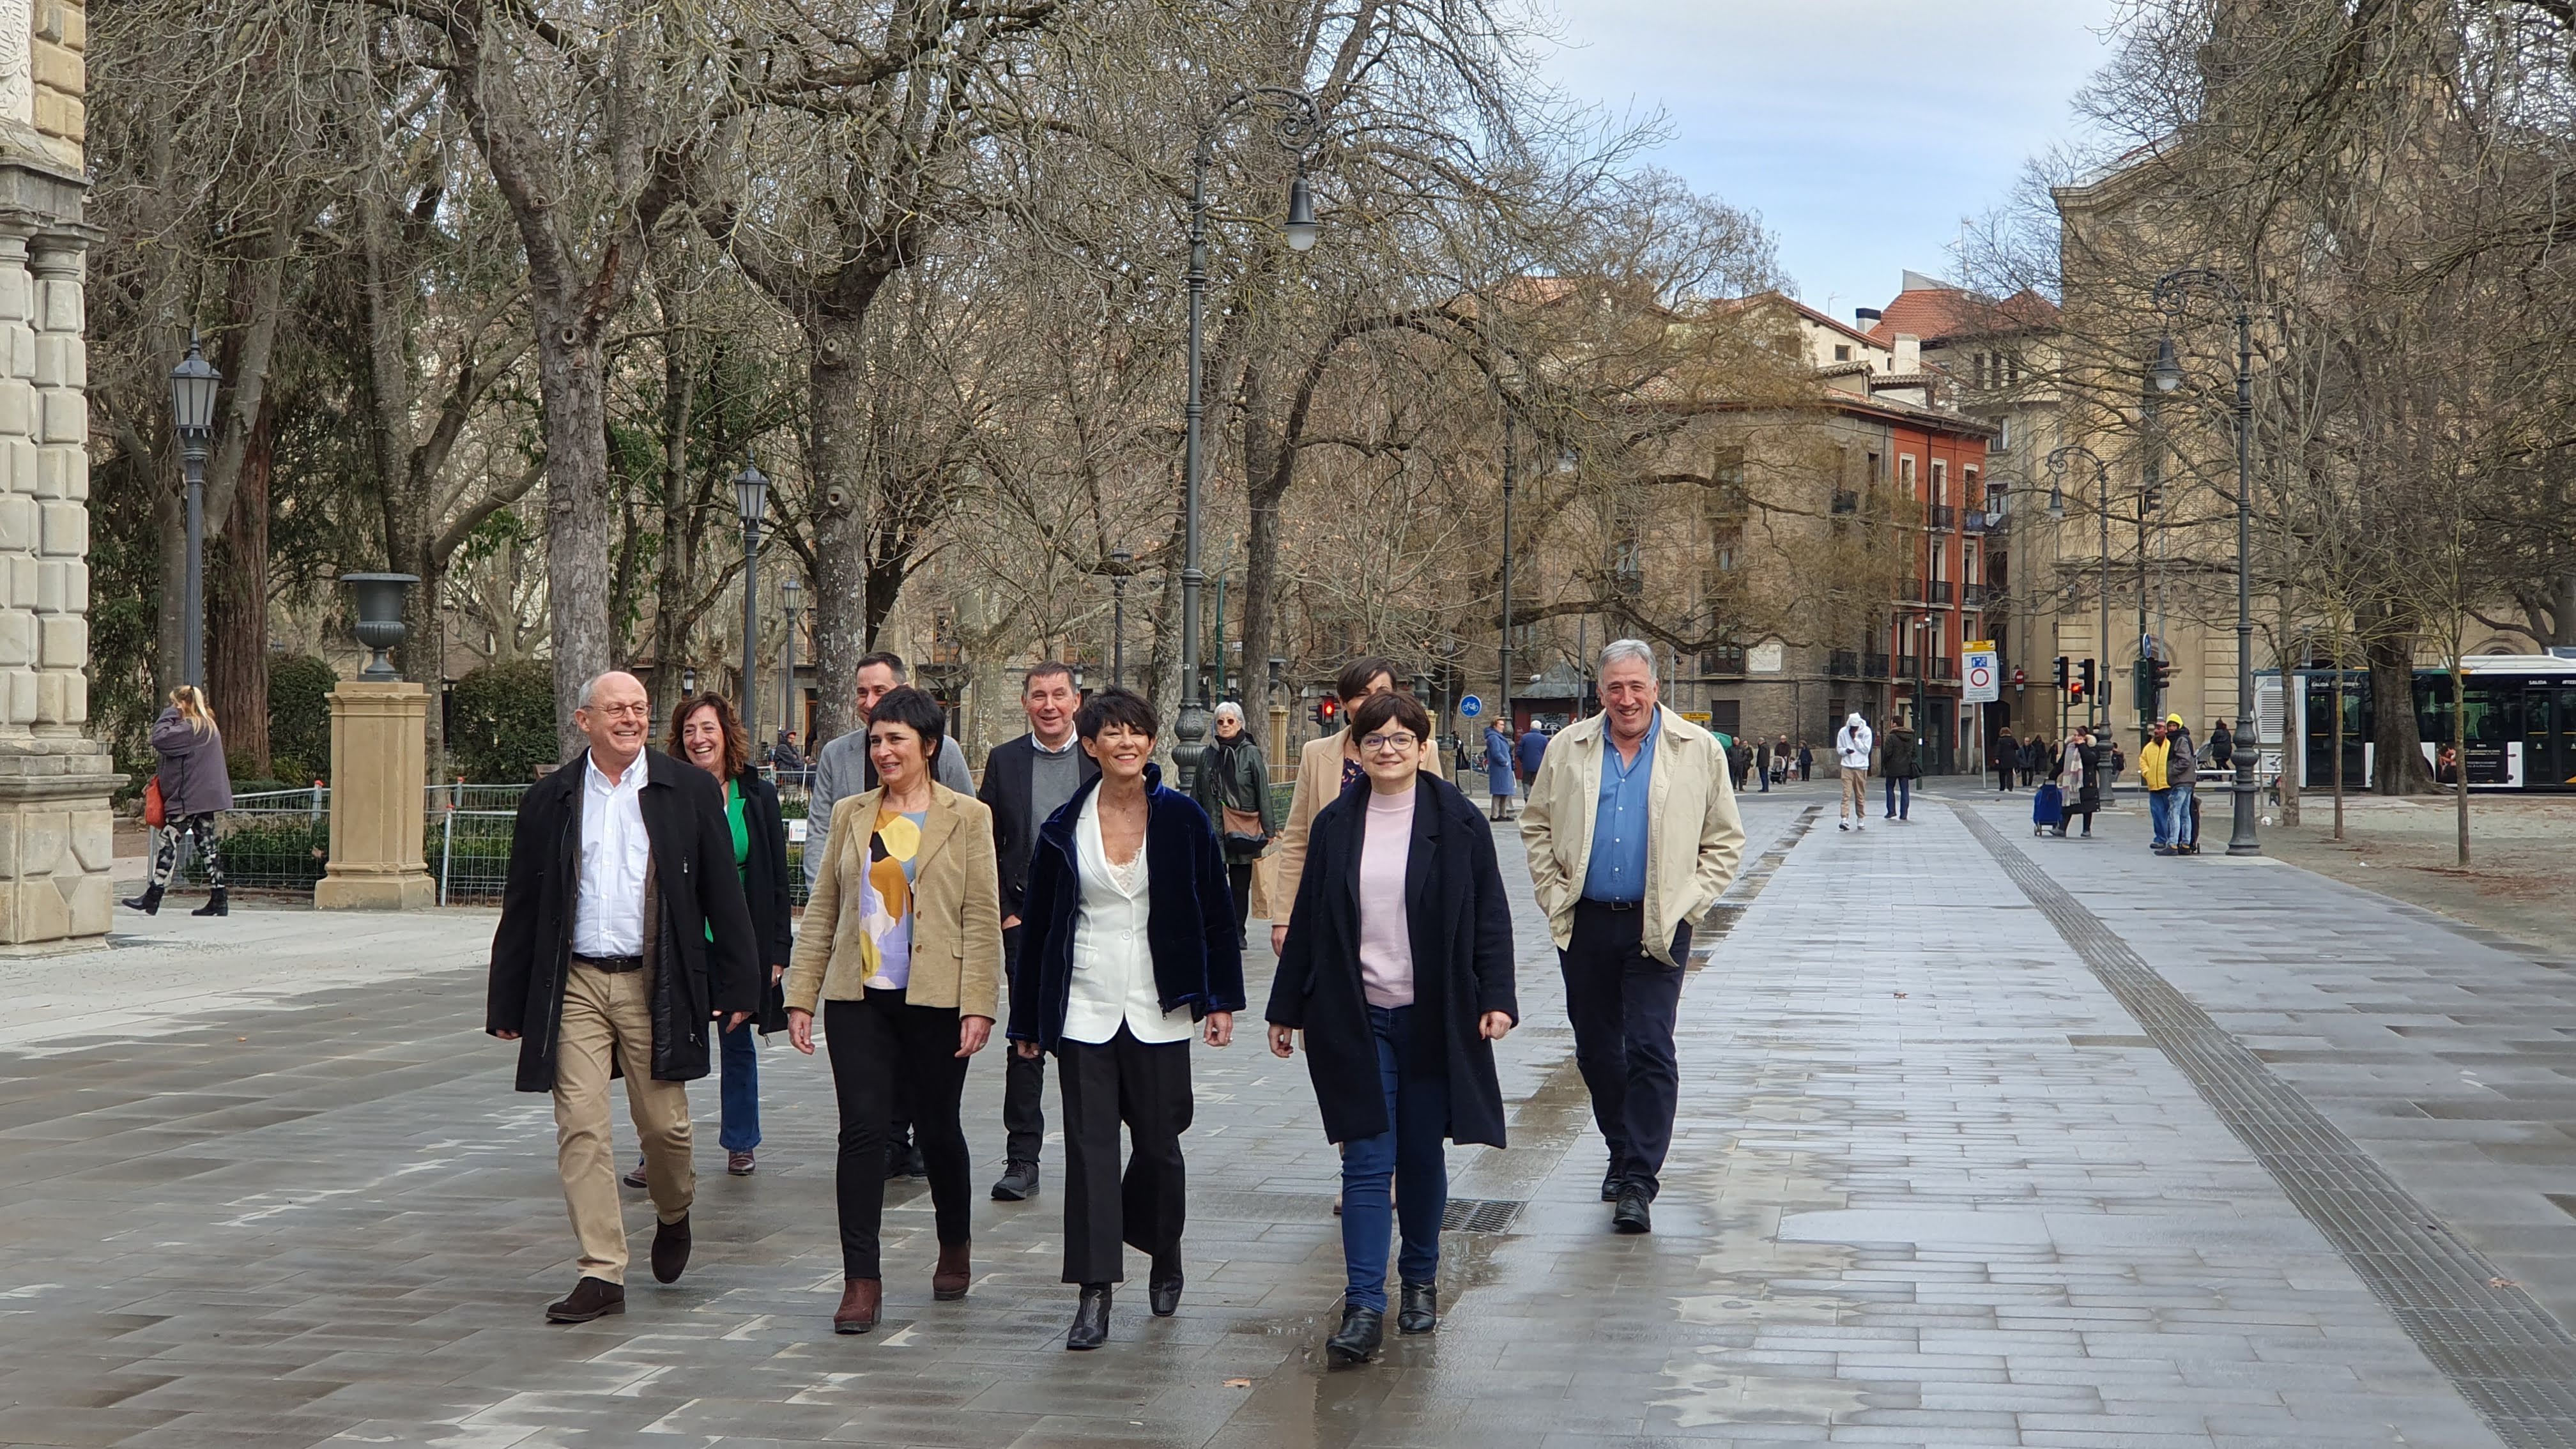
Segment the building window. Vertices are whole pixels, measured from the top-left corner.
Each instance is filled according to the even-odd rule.
[[[1911,455],[1900,455],[1898,463],[1898,482],[1900,491],[1904,497],[1911,499],[1916,496],[1916,458]]]
[[[2006,510],[2009,488],[2009,480],[1998,479],[1988,482],[1985,491],[1984,510],[1990,517],[2001,517]]]
[[[1870,452],[1865,455],[1865,480],[1868,487],[1875,488],[1883,481],[1883,463],[1881,455],[1875,452]]]
[[[1930,465],[1931,502],[1936,505],[1945,505],[1948,501],[1946,490],[1946,461],[1935,459]]]
[[[2006,417],[1997,420],[1998,434],[1989,447],[1989,452],[2000,453],[2007,452],[2011,449],[2013,432],[2011,418]]]
[[[1834,346],[1834,361],[1839,362],[1848,362],[1851,358],[1851,348],[1847,343]]]

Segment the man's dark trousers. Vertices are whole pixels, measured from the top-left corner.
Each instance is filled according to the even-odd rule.
[[[1559,953],[1579,1067],[1592,1099],[1597,1124],[1609,1147],[1612,1176],[1655,1197],[1677,1110],[1678,1072],[1674,1033],[1683,972],[1656,960],[1641,944],[1642,908],[1584,900],[1577,903],[1569,945]],[[1691,929],[1686,922],[1677,928],[1672,955],[1677,962],[1687,960]]]
[[[1044,1057],[1024,1059],[1014,1050],[1006,1053],[1005,1083],[1002,1114],[1006,1137],[1005,1161],[1035,1163],[1040,1159],[1045,1128],[1042,1098],[1045,1073]],[[1005,980],[1012,979],[1025,929],[1017,925],[1004,930]]]

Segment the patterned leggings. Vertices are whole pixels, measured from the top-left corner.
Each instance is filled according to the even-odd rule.
[[[183,836],[194,840],[201,862],[205,882],[210,888],[222,889],[224,881],[217,842],[216,815],[211,812],[171,818],[156,831],[150,883],[154,888],[166,890],[173,879],[183,848]]]

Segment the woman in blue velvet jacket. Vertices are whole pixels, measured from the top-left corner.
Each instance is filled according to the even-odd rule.
[[[1151,758],[1159,723],[1148,702],[1115,687],[1094,695],[1076,715],[1077,736],[1101,770],[1040,828],[1031,857],[1021,951],[1012,966],[1008,1034],[1024,1057],[1057,1055],[1066,1150],[1066,1280],[1081,1289],[1066,1348],[1091,1350],[1106,1340],[1113,1284],[1124,1279],[1122,1242],[1150,1255],[1149,1304],[1156,1317],[1175,1313],[1182,1288],[1180,1244],[1187,1197],[1180,1139],[1193,1118],[1188,1043],[1197,1034],[1215,1048],[1230,1043],[1233,1013],[1246,1006],[1238,934],[1223,849],[1204,810],[1184,794],[1164,787]],[[1122,1120],[1133,1145],[1122,1179],[1117,1155]]]

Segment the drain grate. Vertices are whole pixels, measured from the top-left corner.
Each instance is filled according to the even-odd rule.
[[[1525,1204],[1521,1201],[1498,1199],[1452,1199],[1445,1204],[1442,1231],[1499,1234],[1511,1230]]]
[[[2263,1166],[2297,1208],[2320,1229],[2433,1364],[2444,1373],[2505,1443],[2521,1449],[2576,1449],[2576,1340],[2530,1295],[2508,1283],[2485,1257],[2440,1229],[2436,1218],[2373,1159],[2252,1052],[2167,981],[2096,916],[1969,807],[1952,805],[1964,823]]]

